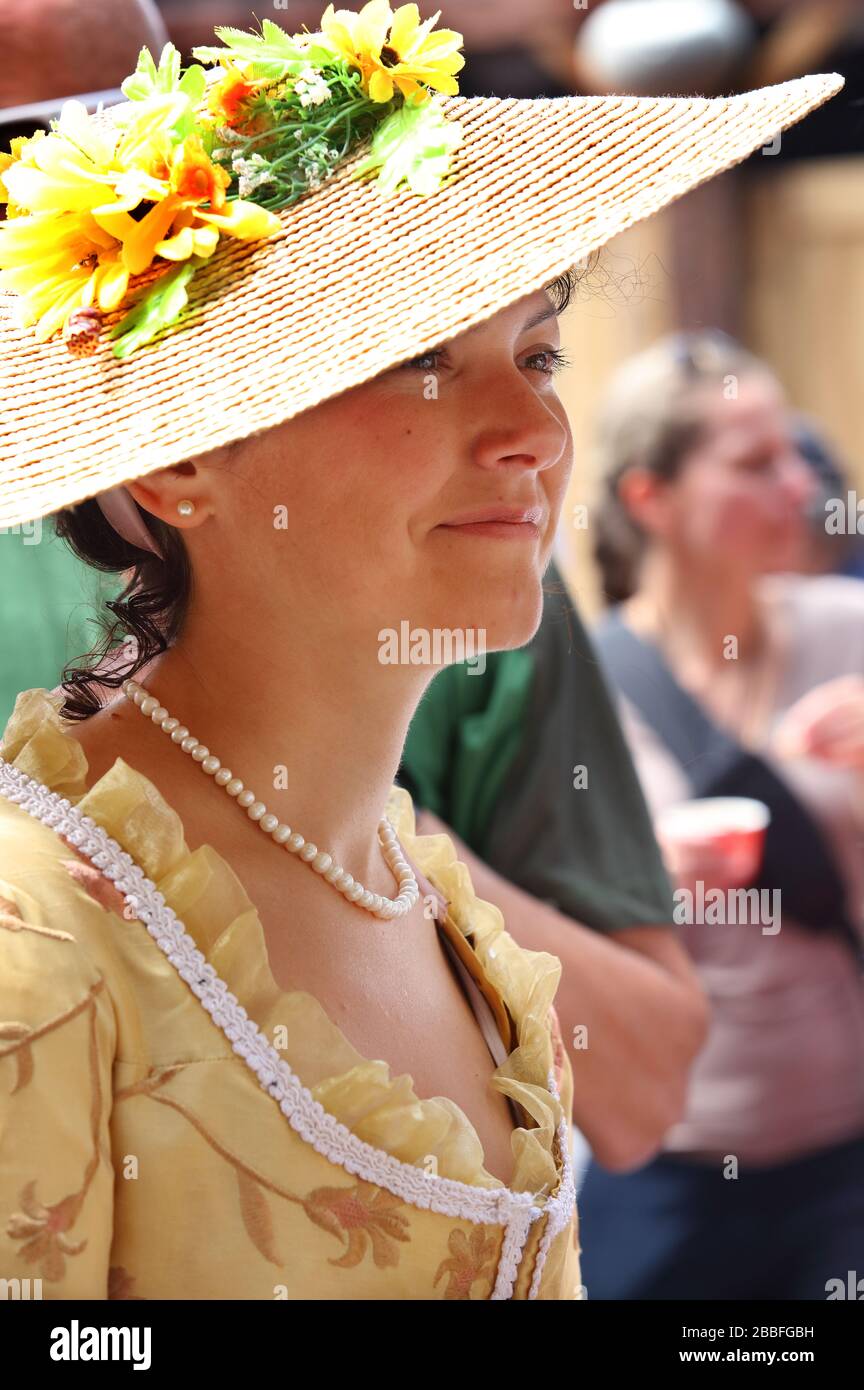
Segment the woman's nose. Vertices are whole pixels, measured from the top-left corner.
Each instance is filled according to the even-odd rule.
[[[559,415],[526,381],[521,392],[518,385],[509,384],[507,389],[488,395],[482,403],[485,424],[475,436],[474,456],[479,465],[492,469],[511,464],[542,470],[553,467],[564,457],[570,445],[570,429],[562,407]]]

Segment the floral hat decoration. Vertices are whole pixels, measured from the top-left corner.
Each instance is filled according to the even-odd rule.
[[[819,74],[727,98],[640,97],[468,98],[458,95],[462,35],[436,26],[441,12],[421,21],[417,5],[371,0],[357,12],[326,6],[318,31],[290,34],[266,18],[257,33],[217,27],[220,46],[195,48],[189,68],[169,43],[157,62],[145,48],[121,89],[127,100],[91,116],[80,102],[68,100],[49,130],[15,140],[0,158],[0,196],[7,208],[0,226],[0,353],[6,409],[0,449],[0,527],[13,526],[119,487],[127,481],[279,423],[452,337],[561,275],[626,228],[769,142],[844,86],[838,74]]]
[[[126,304],[133,279],[159,261],[172,266],[111,330],[114,355],[124,358],[181,316],[191,275],[216,249],[221,235],[254,241],[282,228],[276,213],[321,184],[350,149],[372,133],[372,149],[353,174],[376,173],[382,192],[407,184],[414,192],[429,193],[439,186],[462,128],[447,121],[430,92],[458,92],[454,75],[464,64],[460,35],[449,30],[431,33],[438,16],[421,24],[416,4],[403,5],[394,15],[385,0],[373,0],[358,14],[326,8],[319,33],[290,35],[266,18],[259,34],[217,27],[223,46],[194,49],[201,62],[181,71],[179,51],[167,43],[157,66],[148,49],[142,49],[136,71],[120,85],[129,102],[110,129],[90,117],[81,102],[67,101],[51,131],[16,139],[0,164],[9,217],[0,237],[2,284],[22,296],[22,323],[35,323],[37,340],[45,341],[61,329],[71,351],[88,352],[98,335],[101,315]]]

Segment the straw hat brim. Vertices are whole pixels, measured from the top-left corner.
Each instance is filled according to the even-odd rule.
[[[0,527],[15,526],[286,420],[476,325],[572,267],[619,233],[757,150],[841,89],[844,78],[829,72],[721,99],[570,96],[540,99],[444,97],[443,110],[465,133],[444,187],[426,197],[404,190],[383,197],[370,182],[349,177],[369,142],[355,150],[327,181],[279,214],[283,230],[251,245],[223,237],[214,256],[191,280],[188,309],[179,323],[123,361],[115,358],[105,334],[90,357],[73,357],[60,337],[42,344],[15,320],[11,293],[0,294],[0,358],[4,420],[0,475]],[[105,316],[108,327],[128,310]]]

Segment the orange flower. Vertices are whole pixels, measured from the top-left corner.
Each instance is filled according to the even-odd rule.
[[[244,74],[233,64],[227,61],[225,75],[210,88],[207,97],[208,108],[219,124],[233,127],[237,121],[240,107],[256,90],[256,84],[248,82]]]
[[[182,199],[195,202],[209,201],[212,211],[220,212],[224,209],[226,201],[225,192],[231,181],[228,172],[212,162],[204,149],[199,136],[190,134],[174,151],[171,158],[170,188]]]
[[[213,162],[201,143],[200,135],[188,135],[181,145],[176,146],[171,158],[171,189],[177,196],[194,203],[209,202],[215,213],[220,213],[225,206],[225,190],[231,182],[231,174]]]

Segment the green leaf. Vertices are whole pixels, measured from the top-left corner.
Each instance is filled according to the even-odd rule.
[[[148,342],[159,332],[179,319],[188,301],[187,284],[203,261],[200,257],[193,257],[179,264],[152,284],[126,316],[110,330],[109,337],[119,339],[113,349],[114,356],[122,359],[127,357],[139,347]]]
[[[275,53],[281,52],[287,57],[294,57],[303,52],[300,46],[279,26],[269,19],[265,18],[262,22],[262,38]]]
[[[133,100],[143,99],[152,94],[156,78],[156,66],[150,52],[145,46],[140,51],[135,72],[131,75],[126,77],[121,84],[121,89],[128,99]]]
[[[202,98],[206,89],[206,72],[200,65],[193,65],[185,70],[178,84],[178,90],[184,93],[192,102],[197,104]]]
[[[181,73],[180,53],[171,43],[167,43],[163,48],[157,68],[149,51],[145,47],[140,52],[136,72],[122,82],[121,89],[128,100],[145,100],[155,95],[170,94],[179,92],[188,97],[191,103],[200,100],[206,86],[206,76],[203,68],[194,64]]]
[[[249,32],[229,26],[217,26],[214,31],[225,47],[197,46],[192,51],[194,58],[209,64],[218,64],[228,54],[252,64],[251,75],[253,79],[278,81],[310,65],[322,68],[337,67],[344,64],[344,59],[329,46],[320,42],[303,45],[297,43],[294,38],[269,19],[264,19],[261,24],[261,33]]]
[[[180,53],[170,41],[163,48],[158,69],[156,75],[156,89],[166,94],[174,91],[179,81],[180,71]]]
[[[304,60],[304,51],[282,30],[270,21],[266,19],[263,23],[263,33],[259,35],[228,27],[217,27],[214,32],[233,51],[247,58],[264,61],[287,61],[291,62]]]
[[[318,44],[311,43],[304,51],[307,61],[312,65],[317,67],[337,65],[346,61],[342,55],[336,53],[331,49]]]
[[[424,195],[437,191],[449,168],[451,151],[461,143],[464,133],[459,122],[447,119],[433,97],[420,104],[406,103],[387,116],[376,129],[368,155],[354,170],[353,177],[360,177],[379,169],[377,187],[382,194],[396,191],[405,180],[412,192]]]

